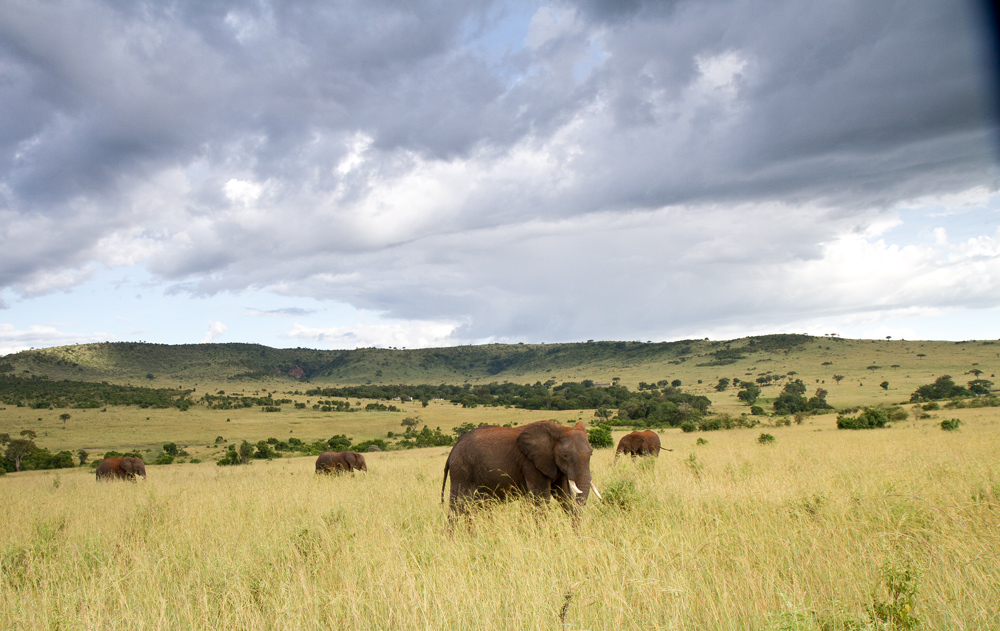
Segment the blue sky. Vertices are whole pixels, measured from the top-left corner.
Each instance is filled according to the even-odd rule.
[[[803,5],[791,2],[519,2],[308,3],[55,1],[44,4],[15,0],[0,7],[0,352],[92,341],[137,340],[166,343],[253,342],[282,347],[435,346],[490,342],[545,342],[608,339],[664,340],[786,332],[953,340],[1000,338],[1000,182],[995,40],[977,3],[937,0]]]

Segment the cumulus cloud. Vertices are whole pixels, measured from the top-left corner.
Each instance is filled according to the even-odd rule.
[[[210,343],[215,341],[229,329],[224,323],[217,321],[210,321],[208,330],[201,342],[204,343]]]
[[[996,112],[989,100],[993,86],[980,61],[987,52],[971,4],[933,0],[815,4],[742,0],[602,3],[586,0],[531,4],[415,1],[404,6],[371,2],[218,4],[62,0],[44,4],[15,0],[0,7],[0,218],[0,288],[25,298],[71,289],[103,267],[142,264],[175,294],[211,295],[250,289],[341,302],[382,314],[391,322],[348,331],[292,330],[294,338],[405,344],[486,340],[667,337],[707,322],[789,322],[787,315],[930,307],[948,300],[971,306],[999,304],[993,227],[960,244],[948,241],[944,224],[935,243],[887,244],[880,235],[926,211],[953,218],[969,207],[996,209]]]
[[[410,320],[405,322],[361,322],[351,326],[331,327],[327,328],[309,327],[296,324],[284,335],[289,339],[298,340],[323,348],[351,348],[374,347],[420,348],[447,346],[455,342],[452,335],[456,328],[455,323]]]
[[[0,323],[0,356],[30,348],[38,348],[82,342],[96,342],[110,339],[107,334],[94,334],[82,335],[64,330],[60,327],[51,325],[33,325],[23,329],[18,329],[11,324]]]

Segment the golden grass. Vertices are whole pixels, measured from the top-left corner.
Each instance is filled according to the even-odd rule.
[[[439,495],[445,448],[368,455],[368,475],[316,477],[310,457],[223,468],[210,463],[151,467],[145,482],[97,484],[90,469],[22,473],[0,478],[0,498],[5,518],[0,547],[0,629],[792,629],[873,628],[867,607],[887,600],[886,567],[916,571],[916,615],[927,629],[1000,628],[1000,460],[1000,428],[996,409],[939,413],[964,419],[960,432],[942,432],[936,419],[902,423],[888,430],[850,432],[833,430],[833,416],[816,417],[800,426],[762,429],[777,438],[773,445],[757,444],[761,429],[689,434],[670,429],[661,436],[665,451],[656,462],[613,461],[613,449],[597,450],[592,461],[595,478],[607,501],[589,503],[577,528],[557,507],[538,515],[524,502],[500,505],[477,514],[470,524],[450,530]]]

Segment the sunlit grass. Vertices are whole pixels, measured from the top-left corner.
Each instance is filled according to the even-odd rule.
[[[451,529],[439,496],[446,448],[367,455],[369,474],[315,477],[311,457],[254,462],[250,467],[218,467],[211,463],[150,468],[146,482],[97,484],[90,469],[22,473],[0,478],[5,524],[0,542],[0,628],[8,629],[319,629],[805,629],[872,628],[871,604],[888,599],[885,568],[912,569],[917,577],[916,615],[927,629],[1000,627],[1000,530],[1000,425],[993,410],[963,410],[961,430],[942,433],[935,418],[874,431],[835,431],[831,415],[798,426],[766,428],[776,443],[758,445],[759,429],[687,434],[672,429],[662,435],[665,452],[655,461],[614,460],[612,448],[594,453],[594,479],[610,501],[589,503],[578,526],[554,506],[540,514],[525,502],[496,506]]]

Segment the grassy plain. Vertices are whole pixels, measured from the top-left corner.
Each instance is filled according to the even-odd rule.
[[[899,423],[883,431],[837,431],[832,416],[815,417],[800,426],[763,428],[777,439],[770,446],[757,443],[762,428],[691,434],[669,429],[661,435],[666,451],[654,462],[613,461],[613,449],[595,451],[592,468],[606,501],[590,501],[577,528],[556,507],[537,517],[524,502],[498,506],[478,514],[472,524],[450,529],[439,495],[445,448],[370,454],[368,475],[316,478],[312,458],[290,458],[225,469],[211,463],[150,467],[148,481],[97,485],[90,469],[28,472],[0,479],[5,524],[0,552],[0,628],[9,629],[677,629],[816,629],[889,628],[877,617],[895,612],[930,629],[1000,629],[1000,460],[1000,419],[994,410],[960,410],[946,415],[964,418],[960,432],[941,432],[937,418]]]
[[[112,407],[102,410],[34,410],[0,405],[0,433],[35,429],[39,445],[53,450],[154,449],[174,441],[205,463],[148,467],[149,479],[135,484],[96,484],[91,468],[9,474],[0,478],[0,500],[5,516],[0,545],[0,629],[215,629],[780,629],[823,630],[901,628],[918,620],[924,629],[1000,629],[1000,409],[939,410],[928,419],[899,422],[888,430],[836,431],[834,414],[808,417],[802,425],[748,429],[687,434],[673,428],[660,433],[666,451],[654,462],[613,461],[613,449],[596,450],[591,468],[606,501],[591,501],[576,527],[555,507],[539,517],[523,502],[497,506],[478,514],[472,524],[450,529],[439,487],[447,448],[368,454],[369,474],[317,479],[311,458],[288,458],[223,469],[210,460],[223,449],[214,442],[296,437],[306,441],[344,433],[357,441],[399,431],[406,415],[446,431],[465,422],[591,421],[594,411],[533,411],[499,408],[464,409],[441,401],[399,404],[400,412],[323,413],[312,410],[306,384],[282,376],[233,381],[215,372],[188,349],[190,366],[147,380],[142,362],[114,382],[248,394],[269,392],[307,404],[306,410],[208,410],[198,404],[187,411]],[[680,378],[685,390],[710,397],[714,412],[742,413],[734,389],[714,391],[719,377],[751,379],[769,372],[803,379],[810,389],[824,387],[834,407],[906,402],[915,389],[946,373],[963,385],[974,368],[993,381],[1000,366],[1000,345],[990,342],[869,341],[814,338],[799,346],[767,352],[750,351],[733,365],[707,365],[721,344],[701,341],[648,362],[598,358],[589,363],[467,377],[471,383],[508,380],[518,382],[620,379],[626,385]],[[409,383],[442,383],[444,373],[420,371],[408,358]],[[396,371],[385,352],[371,354],[370,379],[378,365],[387,379]],[[16,366],[20,374],[40,374],[53,366],[26,356]],[[954,417],[964,421],[957,432],[943,432],[938,423]],[[764,406],[781,391],[779,385],[763,388]],[[774,444],[758,444],[762,431],[775,436]]]

